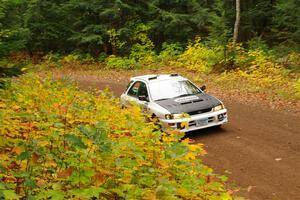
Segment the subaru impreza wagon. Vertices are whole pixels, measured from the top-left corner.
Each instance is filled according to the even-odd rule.
[[[121,103],[124,108],[133,102],[139,105],[153,118],[159,120],[163,128],[171,128],[178,129],[182,132],[186,132],[210,127],[215,126],[220,126],[228,122],[227,114],[227,110],[222,102],[218,99],[204,92],[205,86],[199,88],[189,80],[177,74],[164,74],[160,75],[148,75],[132,77],[125,92],[121,96]]]

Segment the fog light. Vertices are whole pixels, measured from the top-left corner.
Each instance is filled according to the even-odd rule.
[[[218,116],[218,120],[221,121],[225,118],[223,114],[219,114]]]
[[[176,124],[177,128],[178,129],[182,130],[186,128],[186,127],[183,122],[178,123]]]

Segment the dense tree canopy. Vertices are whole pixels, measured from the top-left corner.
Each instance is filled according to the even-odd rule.
[[[25,50],[31,53],[42,52],[40,53],[55,52],[66,53],[78,51],[97,55],[102,52],[109,54],[116,53],[126,54],[136,41],[136,34],[140,31],[145,31],[158,51],[164,43],[172,43],[177,42],[183,45],[198,36],[213,44],[225,44],[232,39],[235,16],[235,1],[209,0],[205,1],[189,0],[175,0],[171,1],[157,0],[141,1],[131,0],[20,0],[0,0],[0,56],[8,55],[11,51]],[[251,0],[241,2],[241,22],[238,40],[246,44],[254,38],[259,38],[263,40],[269,45],[284,45],[299,48],[300,28],[300,2],[296,0]],[[140,24],[146,25],[147,29],[139,30]]]

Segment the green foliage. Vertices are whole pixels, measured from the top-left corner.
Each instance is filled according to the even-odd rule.
[[[99,53],[98,60],[100,62],[104,62],[107,57],[107,54],[103,52],[100,54]]]
[[[243,66],[243,68],[225,72],[220,76],[218,77],[217,82],[221,84],[226,82],[226,88],[231,88],[253,92],[269,93],[272,95],[278,95],[285,98],[294,99],[299,99],[300,97],[299,93],[297,91],[297,83],[293,83],[296,81],[289,70],[287,69],[278,61],[272,56],[265,52],[260,49],[251,50],[247,51],[242,48],[238,48],[238,51],[236,55],[235,61],[238,65]]]
[[[10,1],[0,0],[0,58],[4,56],[7,56],[10,52],[15,51],[21,50],[26,46],[29,36],[29,32],[28,28],[24,27],[20,24],[23,16],[18,14],[20,8],[21,9],[22,7],[24,2],[22,1]]]
[[[205,45],[201,42],[200,38],[196,38],[196,40],[188,45],[186,50],[180,55],[178,60],[182,66],[186,67],[186,68],[194,71],[203,72],[209,72],[212,70],[213,66],[217,64],[222,61],[223,57],[222,51],[222,47],[209,47]]]
[[[120,37],[120,33],[118,32],[114,29],[111,29],[107,31],[107,32],[109,36],[109,42],[111,45],[113,50],[113,54],[116,54],[117,53],[117,49],[120,49],[124,47],[126,43],[125,42],[121,42],[119,38]]]
[[[134,34],[133,37],[134,44],[131,48],[130,54],[130,58],[134,59],[134,60],[143,64],[150,64],[155,61],[154,60],[155,53],[154,50],[154,45],[153,43],[149,38],[147,33],[151,27],[144,24],[138,24],[135,28]]]
[[[219,46],[217,45],[224,46],[228,43],[228,41],[232,34],[231,31],[231,27],[230,22],[228,19],[228,14],[225,6],[226,4],[224,1],[220,0],[216,0],[214,3],[213,8],[210,12],[208,21],[209,19],[210,26],[208,27],[209,31],[208,42],[209,44]]]
[[[294,85],[294,89],[296,90],[296,94],[300,97],[300,77]]]
[[[271,30],[272,24],[272,18],[274,13],[273,8],[276,3],[275,1],[256,0],[254,1],[249,1],[246,3],[242,3],[241,6],[241,18],[240,31],[239,41],[245,43],[249,40],[250,40],[254,37],[261,37],[271,42],[272,40]]]
[[[68,63],[70,63],[80,61],[80,55],[76,54],[70,54],[68,55],[64,57],[63,57],[62,61]]]
[[[180,1],[149,1],[150,11],[153,9],[153,11],[151,18],[152,29],[152,33],[151,38],[156,38],[157,40],[156,44],[161,44],[164,42],[174,43],[175,42],[186,43],[189,39],[193,39],[196,35],[200,34],[207,35],[208,21],[208,11],[209,3],[204,1],[190,0],[182,0]]]
[[[189,144],[189,139],[182,139],[183,134],[172,130],[168,134],[153,130],[154,126],[152,122],[146,124],[139,108],[135,107],[124,110],[120,108],[118,101],[106,93],[99,93],[93,94],[81,91],[66,82],[59,82],[46,78],[42,79],[33,75],[28,74],[19,79],[14,80],[10,88],[1,91],[0,110],[0,156],[1,160],[0,173],[0,195],[7,198],[68,199],[74,198],[87,199],[95,198],[104,199],[232,199],[232,198],[212,170],[203,164],[199,156],[205,154],[201,144]]]
[[[176,58],[178,56],[181,54],[182,54],[183,50],[182,46],[178,43],[170,43],[172,44],[163,43],[162,46],[162,51],[159,53],[158,58],[163,60],[163,61]]]
[[[265,42],[261,37],[255,37],[253,38],[247,42],[248,47],[249,45],[248,49],[251,50],[256,50],[258,49],[264,51],[262,52],[267,52],[269,49],[268,45],[266,44],[266,40]]]
[[[112,55],[105,59],[106,67],[109,69],[124,69],[126,70],[131,69],[135,69],[137,66],[137,64],[135,60],[133,59],[122,57],[117,57],[113,55]]]
[[[299,1],[295,0],[278,0],[275,6],[275,12],[273,16],[273,25],[274,23],[273,30],[272,30],[276,37],[279,43],[285,43],[285,45],[296,46],[299,48],[300,36],[300,16],[296,13],[300,13],[300,5]]]
[[[212,1],[183,0],[179,1],[161,1],[153,0],[137,2],[133,1],[81,0],[36,0],[32,1],[18,0],[0,0],[0,57],[6,56],[11,52],[26,49],[30,54],[41,53],[46,54],[50,52],[65,54],[69,54],[73,52],[88,53],[95,57],[104,52],[108,55],[115,54],[128,56],[132,51],[132,58],[136,59],[145,58],[144,52],[150,52],[154,49],[160,49],[164,43],[179,43],[183,46],[199,34],[210,45],[223,47],[223,53],[226,54],[225,46],[232,37],[232,30],[235,18],[235,0],[225,1],[218,0]],[[245,44],[253,38],[262,38],[269,46],[284,45],[299,50],[299,30],[300,26],[299,19],[299,0],[282,0],[274,1],[254,0],[242,3],[239,41]],[[142,34],[146,35],[148,39],[142,40]],[[146,58],[145,63],[152,62],[150,58]]]
[[[21,24],[29,30],[30,37],[27,42],[27,49],[31,52],[48,52],[52,51],[57,52],[61,50],[67,50],[69,45],[71,31],[69,26],[68,19],[65,14],[65,7],[61,5],[64,1],[60,0],[56,0],[52,1],[48,0],[37,0],[33,1],[24,1],[25,6],[23,8],[20,12],[24,13],[24,18]]]
[[[75,63],[84,64],[88,64],[93,63],[95,62],[95,58],[91,56],[91,55],[87,53],[88,54],[84,54],[72,53],[73,54],[69,54],[61,58],[61,60],[59,62],[63,64],[77,64]]]

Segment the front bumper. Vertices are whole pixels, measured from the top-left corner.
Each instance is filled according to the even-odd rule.
[[[160,120],[164,129],[168,128],[179,129],[180,132],[187,132],[206,128],[214,126],[218,126],[224,124],[228,122],[227,113],[227,109],[222,109],[222,110],[195,115],[190,116],[189,118],[175,119],[169,119],[171,120],[164,119],[160,119]]]

